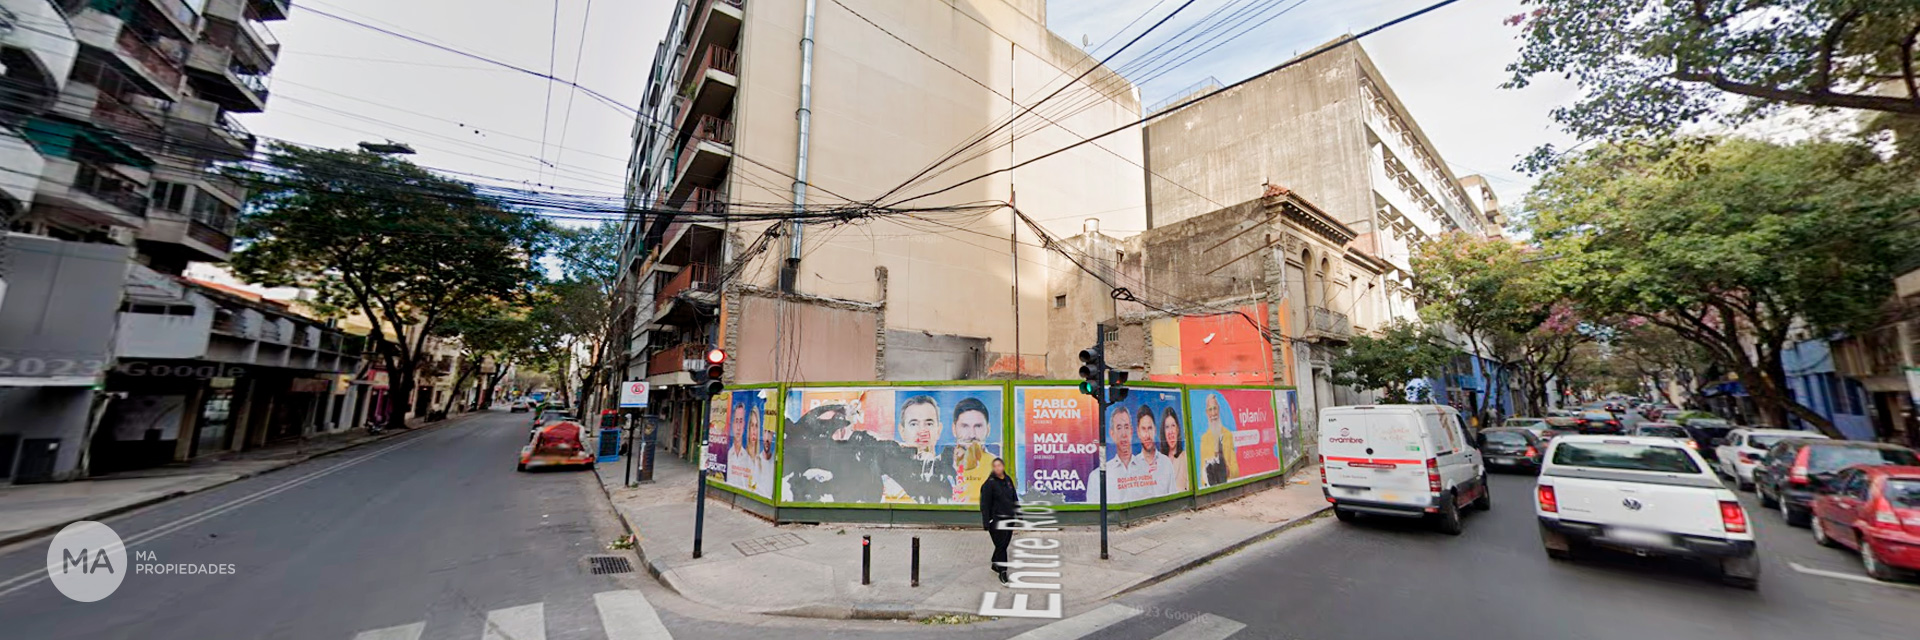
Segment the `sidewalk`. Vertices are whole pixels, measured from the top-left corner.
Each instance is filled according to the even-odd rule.
[[[450,417],[445,421],[382,433],[376,436],[356,429],[226,455],[216,459],[130,471],[79,481],[0,487],[0,546],[51,533],[75,521],[99,519],[276,470],[315,458],[405,433],[457,423],[482,412],[471,412]]]
[[[987,566],[993,548],[987,534],[979,529],[908,528],[867,525],[775,525],[716,501],[707,505],[701,559],[691,557],[696,484],[693,464],[660,455],[653,483],[623,488],[624,463],[599,465],[600,482],[625,523],[636,535],[641,559],[663,584],[692,600],[733,611],[828,618],[917,618],[944,613],[977,613],[984,593],[1005,589]],[[1077,611],[1128,590],[1156,582],[1236,550],[1324,511],[1326,502],[1316,487],[1299,479],[1314,477],[1313,467],[1305,467],[1287,485],[1200,510],[1175,513],[1109,533],[1110,560],[1100,561],[1098,527],[1068,527],[1046,536],[1060,540],[1062,593],[1066,609]],[[860,585],[861,535],[873,536],[872,585]],[[920,587],[910,588],[910,544],[915,535],[922,541]],[[1002,595],[999,604],[1007,607],[1010,596]]]

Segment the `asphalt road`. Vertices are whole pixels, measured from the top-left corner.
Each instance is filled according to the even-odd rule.
[[[1463,536],[1447,537],[1406,521],[1372,519],[1352,526],[1327,518],[1117,602],[1137,612],[1100,632],[1101,640],[1144,640],[1184,625],[1189,638],[1229,636],[1200,634],[1207,622],[1245,625],[1233,638],[1317,639],[1402,637],[1429,640],[1504,638],[1739,640],[1830,638],[1899,638],[1920,635],[1920,586],[1890,586],[1837,576],[1864,577],[1853,555],[1816,546],[1807,530],[1787,527],[1776,512],[1763,512],[1743,493],[1758,529],[1764,562],[1761,588],[1750,592],[1720,585],[1709,571],[1673,561],[1616,556],[1569,563],[1549,560],[1541,549],[1531,502],[1531,476],[1493,477],[1494,510],[1469,515]]]

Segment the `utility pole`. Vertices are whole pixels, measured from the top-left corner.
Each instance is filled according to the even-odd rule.
[[[1108,530],[1109,526],[1108,471],[1106,461],[1106,452],[1108,444],[1108,408],[1113,404],[1124,401],[1129,392],[1125,385],[1129,376],[1126,371],[1110,369],[1105,360],[1104,351],[1109,325],[1102,322],[1096,326],[1096,341],[1094,346],[1079,352],[1079,359],[1083,363],[1080,369],[1082,380],[1079,386],[1080,391],[1095,398],[1098,413],[1097,420],[1099,435],[1099,456],[1100,464],[1098,476],[1100,499],[1100,559],[1109,559]]]
[[[701,462],[698,466],[696,514],[692,557],[698,560],[702,555],[705,502],[707,490],[707,473],[710,462],[708,457],[711,422],[710,418],[712,397],[725,389],[722,381],[727,353],[721,349],[715,348],[707,351],[703,365],[696,368],[693,373],[695,381],[693,392],[701,402],[699,419],[706,421],[708,433],[702,437],[698,455]]]

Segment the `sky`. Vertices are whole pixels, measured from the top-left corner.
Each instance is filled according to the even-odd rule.
[[[566,78],[631,105],[638,103],[652,57],[672,12],[672,0],[296,0],[290,19],[268,25],[282,45],[266,113],[240,117],[243,124],[261,136],[332,147],[390,139],[408,144],[420,152],[411,159],[425,166],[533,186],[610,195],[621,193],[633,116],[555,83],[328,18],[324,11],[458,49]],[[1511,168],[1518,158],[1541,143],[1567,143],[1548,118],[1549,109],[1572,100],[1571,84],[1550,82],[1521,91],[1499,89],[1506,64],[1516,56],[1518,30],[1500,21],[1523,10],[1517,0],[1465,0],[1364,40],[1362,44],[1457,175],[1485,174],[1508,207],[1517,203],[1530,182]],[[1429,0],[1292,0],[1284,14],[1169,71],[1141,85],[1143,103],[1151,105],[1209,76],[1231,84],[1344,33],[1358,31],[1428,4]],[[1094,53],[1103,56],[1185,0],[1049,0],[1049,27],[1070,41],[1101,44],[1152,7],[1152,14]],[[1117,66],[1158,40],[1231,0],[1199,0],[1113,62]]]

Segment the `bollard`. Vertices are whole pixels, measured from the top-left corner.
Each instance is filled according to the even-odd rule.
[[[870,535],[862,535],[862,585],[870,585],[871,546]]]
[[[912,538],[911,557],[911,565],[910,574],[912,587],[919,587],[920,549],[920,540],[917,535]]]

